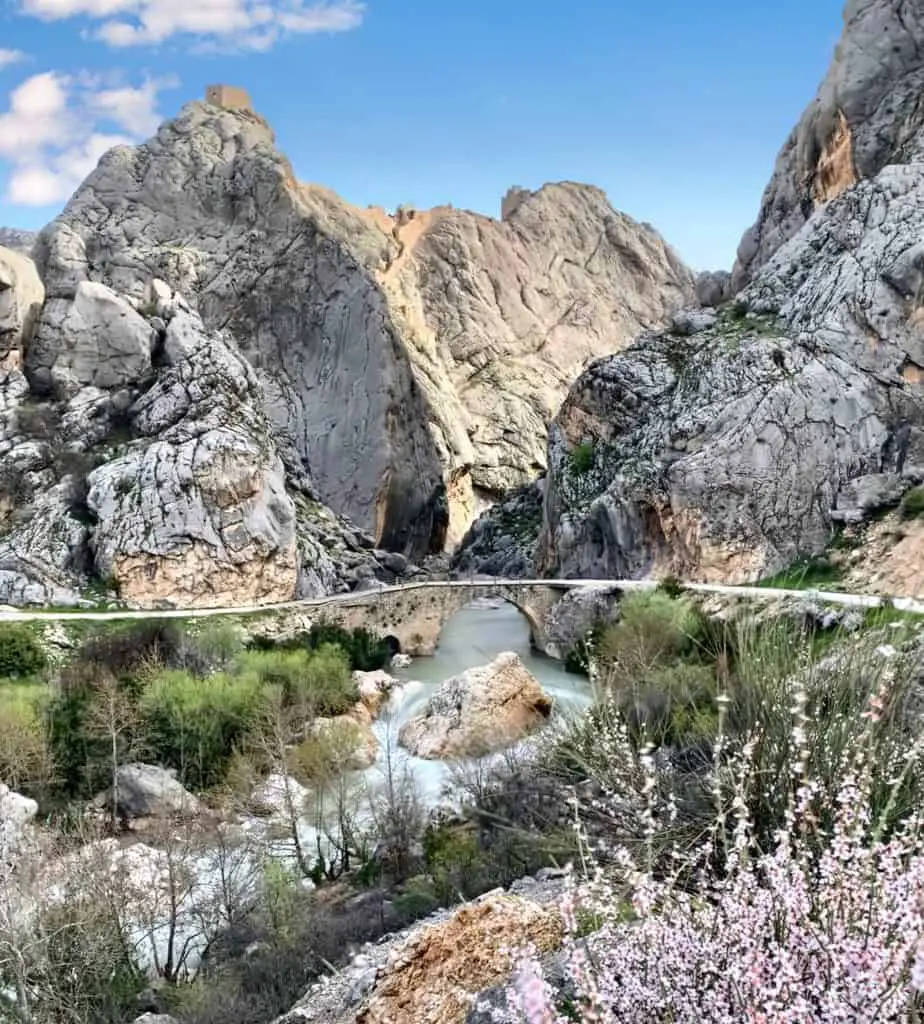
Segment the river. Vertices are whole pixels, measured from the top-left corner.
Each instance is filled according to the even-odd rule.
[[[375,731],[380,743],[379,761],[369,772],[370,782],[381,775],[386,759],[389,736],[394,747],[401,725],[421,711],[431,695],[443,681],[466,670],[487,664],[501,652],[514,651],[547,693],[555,699],[555,715],[581,710],[589,704],[591,697],[590,682],[583,676],[567,673],[561,663],[531,649],[529,623],[514,606],[501,599],[477,599],[451,617],[444,626],[434,656],[416,658],[409,666],[390,669],[391,674],[405,682],[390,704],[387,715],[376,723]],[[427,802],[436,803],[449,774],[449,766],[443,762],[420,759],[401,752],[401,756],[412,771]]]
[[[362,791],[382,784],[389,734],[393,739],[398,757],[412,769],[421,796],[430,807],[440,802],[451,768],[445,763],[411,757],[396,747],[397,732],[407,719],[419,712],[440,683],[464,670],[486,664],[503,651],[514,651],[555,702],[553,717],[586,707],[591,698],[590,685],[586,678],[566,673],[562,665],[531,650],[528,622],[514,606],[502,601],[480,599],[455,614],[445,625],[434,656],[416,659],[408,666],[391,672],[405,683],[394,695],[387,716],[376,723],[375,730],[381,745],[378,763],[355,777]],[[174,921],[179,944],[189,943],[189,968],[194,968],[205,940],[199,909],[218,904],[230,869],[243,894],[260,883],[262,858],[246,846],[226,861],[228,851],[205,849],[183,866],[190,871],[189,891],[180,901]],[[137,941],[140,960],[148,969],[165,959],[171,915],[166,912],[168,887],[162,853],[150,847],[137,844],[119,850],[128,860],[128,871],[140,899],[137,921],[130,913],[124,925]],[[291,840],[277,835],[278,822],[250,818],[241,820],[244,830],[282,861],[291,863],[294,851]],[[315,830],[313,814],[300,821],[298,828],[303,848],[310,855],[328,842]],[[359,825],[368,820],[368,813],[359,812]]]

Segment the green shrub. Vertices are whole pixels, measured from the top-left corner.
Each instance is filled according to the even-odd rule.
[[[32,630],[26,624],[12,623],[1,623],[0,628],[0,678],[22,678],[35,675],[43,671],[47,665],[47,655]]]
[[[0,686],[0,779],[13,789],[34,797],[41,797],[52,776],[52,764],[43,706],[47,699],[47,689],[43,684],[32,686],[17,684]]]
[[[707,665],[679,661],[651,669],[638,684],[625,686],[612,694],[626,720],[631,737],[637,742],[652,743],[656,746],[672,746],[685,747],[714,738],[718,724],[716,699],[718,695],[715,672]]]
[[[637,680],[654,667],[668,662],[693,648],[698,622],[696,613],[687,600],[674,598],[659,590],[628,594],[620,603],[620,620],[604,632],[600,646],[601,664],[612,673],[625,675],[632,680]]]
[[[203,621],[194,627],[190,624],[183,632],[175,667],[182,668],[203,676],[209,672],[226,670],[240,653],[243,645],[240,629],[231,622],[215,619]]]
[[[309,648],[315,650],[330,645],[336,645],[346,652],[351,670],[372,671],[384,668],[391,658],[391,650],[387,642],[381,637],[364,627],[348,630],[336,624],[321,621],[314,624],[309,632],[307,640]]]
[[[924,486],[919,486],[913,488],[906,492],[901,501],[900,509],[902,518],[906,519],[919,518],[924,514]]]
[[[578,444],[570,451],[569,456],[570,464],[573,472],[577,475],[585,475],[593,468],[595,459],[595,451],[593,441],[583,441]]]
[[[179,780],[189,789],[204,790],[221,783],[236,749],[246,744],[260,724],[266,697],[260,676],[253,672],[244,672],[234,675],[219,673],[201,678],[180,670],[166,670],[153,675],[147,682],[140,702],[147,742],[156,761],[164,766],[176,769]]]
[[[134,679],[142,670],[154,666],[177,666],[184,643],[183,633],[177,624],[169,620],[144,620],[125,624],[119,624],[86,640],[61,671],[64,684],[79,684],[84,680],[91,683],[102,670],[121,680]]]
[[[117,678],[101,667],[83,661],[69,664],[47,706],[45,723],[55,770],[55,786],[58,796],[69,799],[91,797],[111,785],[112,743],[117,743],[117,753],[140,755],[144,749],[143,726],[137,711],[143,682],[140,674]]]
[[[326,644],[313,651],[293,650],[245,651],[238,660],[239,671],[255,674],[265,686],[276,686],[280,688],[286,705],[302,708],[307,715],[333,716],[345,713],[358,699],[358,691],[353,680],[347,655],[338,645]]]
[[[301,633],[281,641],[263,637],[255,637],[247,644],[248,650],[271,651],[315,650],[328,645],[336,646],[346,653],[351,670],[374,671],[384,668],[391,659],[392,652],[386,640],[364,627],[349,629],[328,621],[321,620],[313,625],[308,633]]]

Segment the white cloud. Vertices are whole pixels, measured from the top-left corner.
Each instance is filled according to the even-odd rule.
[[[25,59],[25,54],[19,50],[0,47],[0,69],[17,63]]]
[[[95,30],[96,37],[117,48],[157,44],[176,36],[193,37],[195,48],[249,49],[266,50],[284,35],[342,32],[357,28],[362,22],[366,4],[358,0],[21,0],[23,13],[48,21],[83,16],[99,23]]]
[[[28,78],[10,93],[8,110],[0,115],[0,156],[9,166],[6,198],[10,203],[26,205],[47,205],[65,200],[94,168],[103,154],[114,146],[133,143],[152,134],[160,122],[157,105],[159,91],[177,84],[174,79],[146,80],[136,88],[85,74],[68,76],[53,72],[45,72]]]

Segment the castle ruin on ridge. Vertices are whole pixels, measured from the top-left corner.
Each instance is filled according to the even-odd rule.
[[[205,95],[205,103],[231,110],[253,110],[248,92],[240,88],[223,84],[215,84],[206,86]]]

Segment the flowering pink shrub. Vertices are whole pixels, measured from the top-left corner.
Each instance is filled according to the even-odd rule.
[[[568,935],[564,951],[568,984],[558,992],[545,979],[537,958],[521,955],[506,1009],[493,1011],[497,1022],[628,1024],[740,1024],[826,1024],[830,1022],[882,1023],[924,1021],[924,818],[913,813],[888,835],[884,834],[885,813],[880,805],[882,764],[866,753],[876,748],[861,742],[844,762],[832,808],[830,790],[800,776],[806,767],[805,703],[795,694],[790,778],[756,779],[749,758],[759,737],[746,746],[738,761],[734,797],[726,813],[721,804],[707,845],[693,855],[674,854],[675,870],[656,874],[623,849],[591,881],[575,882],[562,909]],[[753,784],[790,787],[795,796],[769,851],[758,850],[745,796]],[[871,732],[878,724],[887,693],[876,692],[862,717]],[[906,769],[920,756],[920,741],[905,749]],[[897,793],[902,775],[890,779]]]

